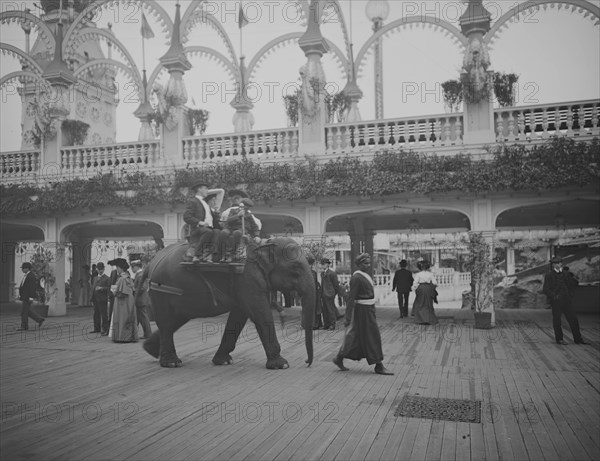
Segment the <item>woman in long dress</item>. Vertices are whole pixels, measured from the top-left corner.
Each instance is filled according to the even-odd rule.
[[[412,289],[416,295],[413,305],[413,311],[416,323],[424,325],[436,325],[438,320],[435,314],[433,305],[434,301],[437,297],[437,292],[436,290],[437,282],[434,275],[429,271],[430,265],[427,261],[421,261],[416,264],[419,271],[414,277]]]
[[[91,305],[90,301],[91,285],[90,280],[91,276],[90,272],[90,268],[87,264],[82,267],[82,272],[80,280],[79,278],[80,293],[79,291],[78,307],[85,307]]]
[[[108,263],[108,264],[116,266],[118,276],[114,293],[115,297],[110,329],[111,331],[109,335],[114,342],[135,342],[138,340],[137,325],[137,319],[134,294],[134,283],[130,276],[128,271],[129,265],[126,260],[122,258],[117,259]]]

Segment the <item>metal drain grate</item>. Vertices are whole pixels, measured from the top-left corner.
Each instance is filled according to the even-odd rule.
[[[481,402],[474,400],[467,400],[411,396],[407,394],[403,398],[394,414],[396,417],[400,416],[405,417],[452,421],[456,422],[481,423]]]

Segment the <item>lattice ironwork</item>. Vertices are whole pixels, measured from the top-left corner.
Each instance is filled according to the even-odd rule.
[[[467,400],[413,396],[406,394],[403,398],[395,412],[394,416],[440,420],[473,423],[481,423],[481,402],[476,400]]]

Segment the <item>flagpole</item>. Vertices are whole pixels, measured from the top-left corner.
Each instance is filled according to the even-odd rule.
[[[142,34],[142,46],[143,64],[143,70],[146,70],[145,59],[145,39]]]

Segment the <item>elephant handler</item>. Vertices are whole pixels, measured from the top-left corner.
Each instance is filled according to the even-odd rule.
[[[184,214],[184,220],[189,228],[188,239],[190,246],[185,258],[191,258],[192,262],[213,263],[212,256],[215,244],[213,228],[214,230],[213,215],[211,209],[205,198],[209,193],[208,185],[205,182],[201,181],[194,184],[191,188],[194,192],[195,196],[187,202]],[[220,191],[224,194],[223,189],[218,189],[214,191]]]
[[[394,375],[383,364],[383,357],[381,337],[376,318],[374,292],[374,283],[368,272],[371,266],[371,256],[367,253],[363,253],[354,260],[359,269],[354,272],[350,280],[350,291],[348,297],[345,318],[346,331],[343,343],[337,355],[332,362],[343,371],[349,370],[342,362],[346,358],[358,361],[366,357],[369,365],[375,364],[375,373],[383,375]]]

